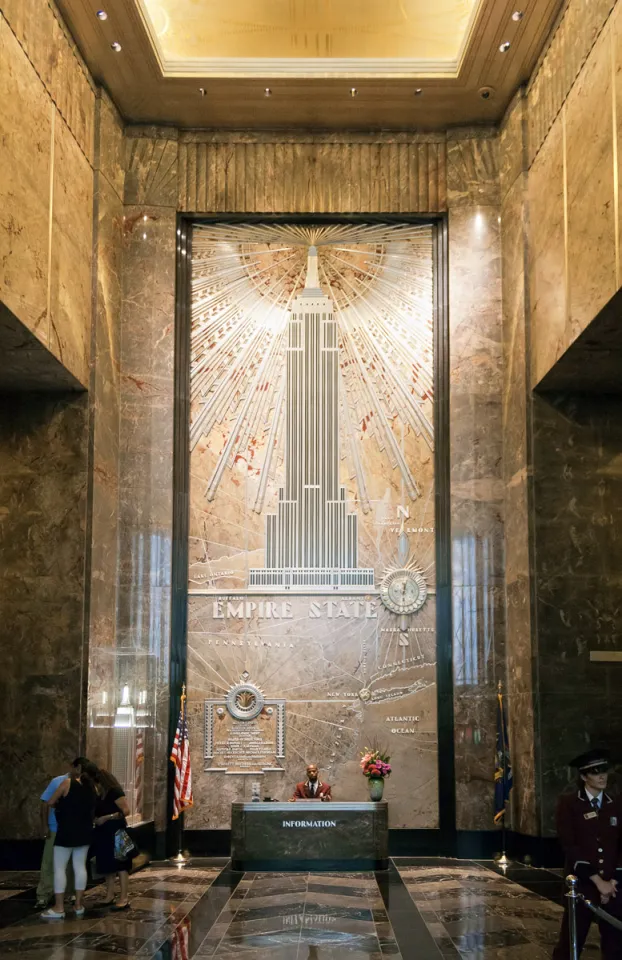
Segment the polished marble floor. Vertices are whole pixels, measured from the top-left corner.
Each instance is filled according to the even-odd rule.
[[[23,960],[108,960],[112,955],[139,960],[192,960],[236,958],[243,960],[400,960],[494,960],[542,960],[550,956],[560,923],[562,882],[551,872],[517,866],[504,875],[494,864],[486,862],[399,858],[383,873],[235,873],[226,861],[197,860],[183,868],[154,864],[130,877],[131,910],[116,914],[99,905],[102,887],[88,891],[85,919],[77,920],[68,906],[65,921],[43,922],[34,907],[35,873],[0,873],[0,957],[18,955]],[[593,938],[586,949],[587,958],[598,951]]]

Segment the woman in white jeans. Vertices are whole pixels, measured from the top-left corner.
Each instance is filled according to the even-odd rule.
[[[87,882],[86,860],[93,833],[93,822],[96,798],[95,783],[97,767],[84,758],[80,758],[80,762],[72,767],[69,778],[61,783],[48,803],[56,808],[57,828],[54,849],[54,887],[55,901],[54,906],[40,914],[43,919],[63,919],[65,915],[64,908],[64,896],[67,880],[66,873],[68,861],[72,859],[75,881],[75,916],[80,917],[84,916],[83,896]]]

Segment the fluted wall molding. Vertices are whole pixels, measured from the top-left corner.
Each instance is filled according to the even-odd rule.
[[[353,213],[378,212],[431,213],[445,211],[447,204],[446,148],[445,136],[396,135],[392,136],[332,135],[259,137],[250,135],[224,136],[191,133],[180,135],[178,147],[178,209],[183,212],[202,213]]]

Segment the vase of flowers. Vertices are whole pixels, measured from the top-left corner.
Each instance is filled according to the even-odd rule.
[[[370,799],[374,802],[378,802],[382,799],[384,786],[384,779],[391,774],[390,756],[384,751],[377,748],[371,749],[368,748],[362,755],[360,763],[363,774],[369,779]]]

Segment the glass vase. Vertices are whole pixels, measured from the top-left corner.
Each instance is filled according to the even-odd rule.
[[[372,802],[377,802],[382,801],[384,785],[384,778],[370,777],[369,782],[370,798]]]

